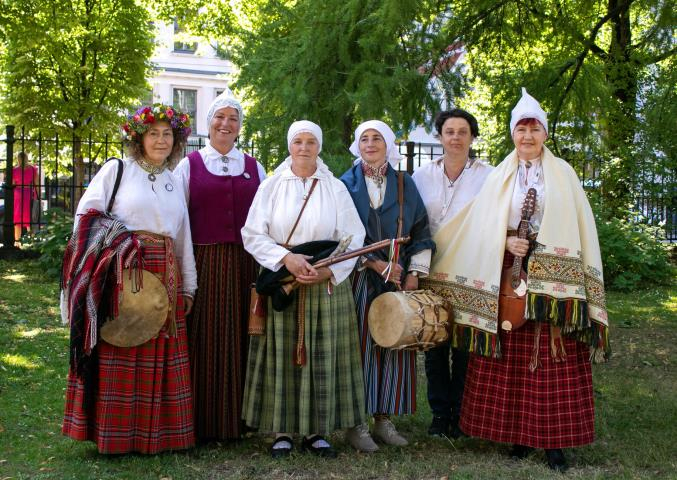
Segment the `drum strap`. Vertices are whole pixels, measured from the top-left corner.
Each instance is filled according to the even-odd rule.
[[[397,232],[396,238],[400,238],[402,235],[404,217],[403,216],[404,188],[404,179],[403,172],[398,172],[398,196],[399,212]],[[393,270],[395,265],[399,263],[399,253],[400,245],[392,239],[387,268],[382,273],[387,282],[392,280],[390,279],[390,275]],[[395,283],[398,287],[399,291],[399,285],[396,281]]]
[[[287,239],[283,245],[285,248],[289,248],[291,239],[296,229],[302,215],[305,209],[309,199],[313,192],[319,179],[314,178],[311,186],[308,192],[305,196],[303,204],[296,220],[291,230]]]
[[[116,160],[118,163],[118,167],[115,181],[112,194],[106,209],[106,213],[110,215],[115,199],[121,181],[124,165],[122,160],[115,157],[111,157],[106,161]]]
[[[402,236],[403,222],[403,214],[404,192],[404,172],[398,172],[398,199],[399,209],[398,228],[396,238],[400,238]]]

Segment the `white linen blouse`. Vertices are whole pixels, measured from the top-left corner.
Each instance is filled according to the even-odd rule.
[[[530,233],[538,233],[543,217],[545,202],[545,181],[543,173],[542,160],[539,158],[530,161],[530,167],[526,169],[526,162],[520,159],[518,165],[518,171],[515,182],[511,204],[508,223],[508,228],[514,230],[518,229],[521,218],[521,213],[528,190],[533,187],[536,191],[536,201],[535,210],[530,219]]]
[[[225,156],[227,158],[228,171],[224,173],[223,169],[224,163],[222,159],[224,155],[220,153],[208,142],[206,146],[199,150],[204,163],[208,171],[214,175],[221,176],[239,176],[244,172],[245,164],[244,153],[234,146]],[[181,180],[185,194],[186,203],[188,202],[190,194],[189,190],[190,180],[190,164],[188,158],[184,157],[174,169],[174,174]],[[257,167],[260,183],[266,178],[266,173],[262,165],[257,160]]]
[[[172,238],[175,245],[175,252],[181,271],[183,284],[181,292],[194,295],[197,285],[197,277],[187,209],[181,182],[170,170],[166,169],[161,173],[157,174],[155,182],[150,181],[147,173],[132,159],[126,158],[124,162],[123,174],[111,213],[131,231],[142,230]],[[77,209],[74,230],[77,226],[79,217],[89,209],[105,211],[111,197],[118,169],[118,162],[110,161],[104,164],[92,180],[81,199]]]
[[[486,179],[494,167],[480,160],[469,160],[461,174],[451,186],[444,171],[444,160],[440,158],[415,170],[412,177],[422,198],[428,214],[431,232],[433,237],[441,227],[455,215],[479,193]]]
[[[352,239],[348,251],[363,247],[365,231],[351,197],[344,184],[333,175],[319,157],[318,166],[314,174],[304,181],[292,172],[289,159],[278,168],[273,176],[266,179],[260,186],[255,196],[246,221],[241,231],[244,247],[261,265],[273,271],[279,270],[283,266],[282,259],[290,250],[278,244],[286,242],[313,181],[316,177],[318,181],[289,243],[295,245],[316,240],[338,240],[352,234]],[[357,259],[355,258],[329,266],[333,274],[332,283],[338,284],[345,280],[351,272]]]
[[[376,182],[372,177],[365,176],[365,182],[370,200],[371,207],[377,209],[382,205],[385,197],[385,193],[387,185],[387,177],[384,176],[381,183]],[[414,271],[419,272],[419,275],[422,279],[428,275],[432,256],[432,249],[424,249],[411,256],[408,273]],[[364,263],[368,258],[362,257],[359,269],[364,269]]]

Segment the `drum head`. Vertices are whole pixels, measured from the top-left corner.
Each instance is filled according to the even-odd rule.
[[[122,273],[123,279],[118,316],[107,320],[100,329],[100,337],[110,344],[120,347],[131,347],[140,345],[155,337],[166,322],[169,309],[169,301],[166,288],[156,275],[146,270],[141,270],[143,288],[133,288],[134,281],[130,278],[130,270],[125,268]],[[136,275],[133,271],[131,275]]]
[[[384,348],[391,348],[396,345],[405,334],[406,322],[407,318],[403,318],[409,307],[407,297],[396,292],[388,292],[378,296],[370,305],[368,319],[370,333],[375,342],[380,346]]]

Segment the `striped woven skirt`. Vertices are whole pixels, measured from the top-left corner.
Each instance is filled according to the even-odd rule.
[[[472,354],[468,367],[462,405],[460,427],[468,435],[490,440],[547,449],[574,447],[591,443],[594,439],[594,407],[589,349],[585,344],[563,337],[567,357],[564,362],[554,363],[550,353],[550,329],[545,325],[541,329],[538,355],[541,363],[533,373],[528,369],[534,344],[535,322],[529,321],[521,328],[512,332],[501,332],[502,359],[493,359]]]
[[[352,275],[353,294],[357,308],[358,324],[362,357],[364,379],[366,390],[366,405],[368,414],[389,414],[394,415],[413,414],[416,409],[416,351],[395,350],[380,347],[373,340],[369,331],[368,319],[370,303],[368,301],[371,291],[366,270],[356,271]]]
[[[167,323],[155,338],[137,347],[124,348],[113,346],[100,339],[96,347],[98,351],[98,389],[95,402],[87,408],[84,401],[85,393],[83,382],[71,371],[68,375],[65,411],[62,433],[76,440],[90,440],[96,443],[100,453],[113,454],[136,452],[151,454],[167,450],[185,449],[194,446],[193,412],[187,342],[182,297],[178,295],[176,303],[176,336],[169,336]],[[165,273],[168,260],[165,251],[165,241],[141,235],[144,268],[163,277]],[[180,290],[180,275],[175,275],[175,287]]]
[[[300,366],[294,365],[294,355],[297,338],[297,313],[298,289],[294,302],[282,312],[274,311],[269,300],[265,335],[251,337],[248,356],[243,417],[248,425],[265,432],[286,432],[307,435],[315,433],[326,435],[336,430],[355,426],[365,421],[364,387],[361,372],[358,335],[355,326],[355,308],[348,280],[334,287],[332,296],[327,294],[325,283],[306,287],[304,308],[305,316],[304,336],[306,352],[306,365]]]
[[[192,313],[187,320],[194,402],[196,437],[200,439],[238,439],[241,434],[242,399],[244,383],[244,371],[247,349],[247,323],[249,300],[249,286],[256,278],[257,264],[240,244],[213,244],[209,245],[195,245],[195,256],[198,279],[198,288]]]

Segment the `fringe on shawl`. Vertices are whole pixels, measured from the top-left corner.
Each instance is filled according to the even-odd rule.
[[[127,230],[123,224],[112,217],[96,210],[90,209],[82,216],[74,234],[69,240],[64,256],[62,268],[62,288],[67,295],[67,316],[70,323],[70,367],[80,376],[85,376],[85,371],[96,367],[87,364],[89,360],[96,363],[95,347],[97,342],[99,329],[111,312],[116,312],[119,296],[122,266],[134,261],[140,268],[140,244],[133,234]],[[103,291],[112,284],[112,290],[106,296]]]
[[[498,335],[466,325],[463,325],[454,323],[452,329],[452,347],[459,348],[475,354],[498,359],[501,358],[501,353],[500,340]]]
[[[608,327],[589,318],[587,300],[572,298],[560,299],[543,294],[528,293],[526,319],[552,324],[561,328],[562,334],[588,345],[591,349],[591,361],[598,363],[608,360],[611,353]]]

